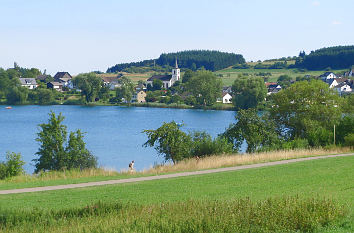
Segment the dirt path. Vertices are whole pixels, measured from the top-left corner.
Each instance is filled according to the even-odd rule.
[[[354,156],[354,152],[350,154],[342,154],[322,156],[311,157],[294,159],[262,163],[258,164],[245,165],[233,167],[221,168],[205,170],[200,171],[184,172],[172,174],[152,176],[146,177],[133,178],[114,180],[103,181],[93,182],[74,184],[61,185],[40,187],[29,188],[6,190],[0,190],[0,194],[13,194],[20,193],[35,192],[57,190],[66,189],[81,188],[86,187],[107,185],[127,183],[154,180],[172,178],[188,176],[214,173],[240,170],[252,168],[257,168],[271,166],[275,165],[286,164],[304,161],[328,158],[340,157],[349,156]]]

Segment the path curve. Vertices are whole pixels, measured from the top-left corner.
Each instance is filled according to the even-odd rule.
[[[133,178],[114,180],[102,181],[73,184],[62,185],[50,186],[38,187],[18,189],[6,190],[0,190],[0,194],[12,194],[34,192],[46,191],[57,190],[68,189],[88,187],[95,186],[109,185],[116,184],[128,183],[153,180],[190,176],[194,175],[198,175],[214,173],[230,171],[242,170],[247,169],[264,167],[276,165],[286,164],[304,161],[320,159],[339,157],[352,156],[354,155],[354,152],[349,154],[341,154],[322,156],[311,157],[294,159],[269,162],[256,164],[236,166],[237,167],[230,167],[213,169],[197,171],[176,173],[172,174],[162,175],[143,177]]]

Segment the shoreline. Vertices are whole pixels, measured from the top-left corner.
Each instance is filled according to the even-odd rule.
[[[5,106],[3,107],[12,106],[10,107],[19,106],[29,106],[33,105],[44,106],[84,106],[90,107],[103,106],[111,106],[132,107],[138,107],[159,108],[163,108],[180,109],[184,109],[205,110],[211,110],[230,111],[234,111],[236,112],[235,108],[230,104],[230,105],[223,107],[222,105],[218,106],[213,106],[201,107],[185,105],[181,104],[181,105],[177,104],[173,104],[153,103],[139,103],[123,104],[125,103],[117,104],[98,103],[78,104],[53,104],[43,105],[30,103],[26,104],[21,104],[11,105],[4,103],[0,103],[0,106]]]

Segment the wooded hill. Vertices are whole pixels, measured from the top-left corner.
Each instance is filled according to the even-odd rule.
[[[336,47],[323,48],[313,51],[308,55],[304,54],[301,57],[301,52],[299,57],[296,62],[295,67],[301,68],[305,68],[309,70],[323,70],[328,68],[335,69],[347,69],[354,65],[354,46],[334,46]]]
[[[111,73],[120,72],[127,68],[134,67],[151,66],[155,65],[164,66],[175,66],[175,60],[178,59],[178,64],[180,68],[187,68],[192,70],[196,70],[202,67],[208,70],[214,71],[223,69],[233,65],[246,63],[242,55],[238,54],[222,52],[218,51],[202,50],[191,50],[189,51],[185,51],[173,53],[161,54],[158,59],[145,60],[140,62],[136,62],[116,64],[116,65],[107,69],[107,73]]]

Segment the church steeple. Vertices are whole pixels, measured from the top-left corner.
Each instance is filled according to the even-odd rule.
[[[180,79],[180,69],[178,68],[178,64],[177,59],[176,57],[175,64],[175,68],[172,69],[172,77],[174,81],[175,83],[175,81],[179,81]]]

